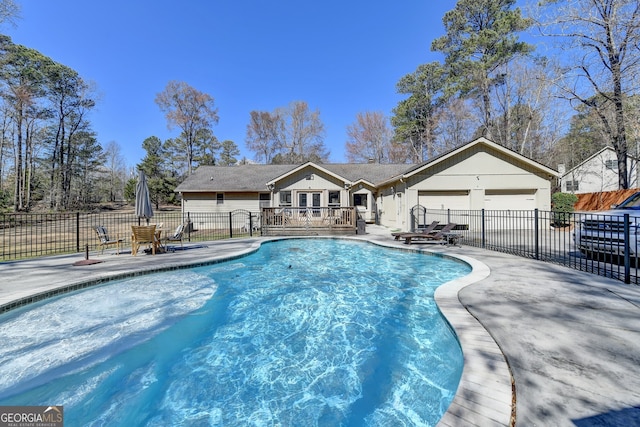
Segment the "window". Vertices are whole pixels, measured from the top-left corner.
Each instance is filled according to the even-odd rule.
[[[353,195],[354,199],[354,205],[357,206],[361,206],[367,208],[368,204],[367,203],[367,194],[355,194]]]
[[[280,194],[280,206],[292,206],[292,198],[291,191],[280,191],[279,196]]]
[[[339,207],[340,205],[340,192],[338,191],[329,191],[329,207]]]
[[[260,193],[259,196],[259,205],[261,208],[264,207],[270,207],[271,203],[271,197],[270,193]]]
[[[618,170],[618,164],[617,160],[607,160],[606,159],[605,164],[606,169],[616,171]]]
[[[224,204],[224,193],[217,193],[216,196],[216,200],[218,205]]]
[[[575,181],[566,181],[566,191],[578,191],[579,189],[579,182],[574,180]]]

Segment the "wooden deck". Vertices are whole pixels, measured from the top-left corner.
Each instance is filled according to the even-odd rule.
[[[325,208],[318,207],[308,208],[262,208],[262,235],[267,236],[289,236],[312,235],[335,235],[356,234],[357,213],[354,207]]]

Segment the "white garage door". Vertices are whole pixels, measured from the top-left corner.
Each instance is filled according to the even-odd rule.
[[[420,192],[418,196],[419,204],[426,207],[428,209],[449,210],[469,210],[470,206],[469,191],[427,191],[425,192]]]
[[[501,230],[508,229],[520,229],[529,230],[534,228],[534,216],[533,211],[536,207],[535,190],[495,190],[491,191],[487,190],[484,198],[486,214],[485,219],[485,226],[487,230],[497,229]]]
[[[536,207],[536,197],[535,190],[485,190],[484,206],[485,210],[534,210]]]

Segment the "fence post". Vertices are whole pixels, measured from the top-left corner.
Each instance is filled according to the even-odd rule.
[[[76,212],[76,252],[80,252],[80,223],[79,225],[80,219],[80,212]]]
[[[450,223],[451,222],[450,209],[447,209],[447,223]]]
[[[535,259],[539,261],[539,209],[535,207],[534,212],[534,223],[535,243]]]
[[[232,218],[232,214],[233,213],[229,212],[229,237],[232,238],[233,236]]]
[[[190,212],[187,212],[187,239],[190,243],[191,242],[190,238],[190,234],[192,227],[192,223],[190,217]]]
[[[253,231],[252,217],[252,213],[250,212],[248,213],[249,217],[249,233],[251,238],[253,235],[252,231]]]
[[[486,247],[486,233],[485,214],[485,208],[481,209],[481,247],[484,248]]]
[[[624,215],[624,280],[625,284],[631,284],[630,275],[630,218],[628,213]]]

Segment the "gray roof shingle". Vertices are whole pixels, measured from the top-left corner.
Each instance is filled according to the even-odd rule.
[[[301,165],[276,165],[248,164],[236,166],[201,166],[190,176],[177,186],[175,192],[244,192],[267,191],[266,183],[299,167]],[[350,182],[365,180],[374,184],[382,182],[413,168],[416,165],[402,164],[320,164],[316,166],[326,169]]]

